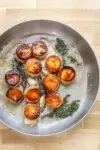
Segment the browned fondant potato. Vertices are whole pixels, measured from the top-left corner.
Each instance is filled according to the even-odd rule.
[[[24,99],[26,102],[33,103],[37,103],[35,102],[39,101],[41,94],[40,89],[38,88],[29,88],[25,90],[24,95]]]
[[[7,71],[5,75],[5,79],[6,83],[10,86],[16,86],[20,84],[21,82],[21,78],[18,71],[16,70],[11,70]]]
[[[58,89],[59,85],[59,80],[57,76],[50,74],[46,76],[43,78],[43,84],[45,88],[48,92],[52,92]]]
[[[19,61],[23,63],[25,63],[30,57],[31,59],[32,53],[32,47],[27,44],[23,44],[19,46],[16,50],[16,56]]]
[[[59,94],[55,93],[50,93],[46,95],[45,100],[48,107],[52,108],[56,108],[60,106],[61,106],[62,102],[63,104],[63,99]]]
[[[26,117],[27,118],[30,120],[33,120],[38,118],[40,114],[40,107],[38,105],[34,104],[27,104],[26,106],[25,104],[24,110],[24,114]]]
[[[12,88],[9,88],[6,94],[7,97],[10,101],[11,102],[15,104],[16,104],[22,101],[23,99],[23,94],[21,90],[19,88],[15,87],[10,87]]]
[[[42,69],[41,62],[38,60],[34,58],[31,58],[27,60],[26,65],[26,71],[28,74],[29,75],[32,77],[36,77],[40,75],[42,71]]]
[[[75,78],[76,74],[74,69],[72,67],[68,66],[64,67],[60,70],[58,74],[59,78],[60,81],[64,84],[68,84],[72,82]]]
[[[47,69],[50,73],[54,73],[58,72],[61,66],[61,61],[59,57],[54,55],[49,56],[46,60],[45,65]]]
[[[32,56],[33,56],[39,59],[43,59],[45,56],[47,52],[47,47],[45,43],[41,41],[38,41],[32,44]]]

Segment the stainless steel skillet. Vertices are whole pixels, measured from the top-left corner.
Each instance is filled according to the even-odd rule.
[[[86,99],[85,99],[83,107],[80,110],[76,116],[71,119],[62,121],[51,126],[49,128],[45,126],[42,129],[42,130],[37,127],[33,127],[31,128],[22,124],[14,118],[5,110],[0,106],[0,121],[5,124],[9,127],[15,130],[24,134],[35,136],[52,135],[63,132],[63,131],[67,130],[79,122],[88,112],[93,105],[94,104],[96,95],[98,90],[99,80],[99,73],[97,61],[95,56],[91,48],[84,38],[81,35],[71,28],[65,25],[54,21],[46,20],[32,20],[34,21],[30,21],[19,24],[13,27],[0,36],[0,51],[2,51],[3,47],[9,44],[12,40],[13,39],[23,38],[27,37],[31,35],[37,34],[41,34],[56,35],[62,37],[67,40],[72,44],[76,46],[83,59],[85,67],[86,67],[87,71],[87,86]]]

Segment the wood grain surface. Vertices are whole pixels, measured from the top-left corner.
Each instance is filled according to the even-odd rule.
[[[0,0],[0,34],[1,34],[6,30],[14,25],[15,25],[21,22],[34,19],[50,19],[62,22],[72,27],[80,33],[81,33],[84,38],[89,42],[93,49],[98,60],[98,61],[100,65],[100,0],[46,0]],[[68,131],[58,135],[47,137],[33,137],[22,135],[21,134],[16,132],[1,124],[0,125],[0,150],[8,150],[6,149],[15,150],[69,150],[100,150],[100,92],[98,92],[97,101],[94,106],[84,120],[83,120],[76,126]]]

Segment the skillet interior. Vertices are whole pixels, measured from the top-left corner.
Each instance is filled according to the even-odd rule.
[[[3,109],[1,105],[0,110],[0,118],[1,122],[2,122],[11,128],[22,133],[26,134],[39,136],[46,135],[50,135],[62,132],[67,129],[68,129],[80,121],[87,113],[94,103],[98,88],[99,82],[99,74],[98,67],[97,63],[96,58],[90,46],[89,45],[82,36],[75,31],[69,27],[57,22],[46,20],[35,20],[33,21],[25,22],[15,26],[14,27],[10,29],[2,35],[1,34],[0,41],[0,51],[2,50],[5,45],[9,44],[12,40],[13,39],[26,37],[34,34],[41,33],[45,34],[56,35],[62,37],[67,40],[72,44],[76,46],[82,57],[87,71],[87,87],[86,98],[83,105],[82,105],[81,109],[79,109],[78,113],[71,118],[73,119],[65,119],[62,121],[58,123],[56,123],[49,128],[45,126],[42,129],[42,130],[36,127],[32,128],[29,127],[22,124],[16,120]]]

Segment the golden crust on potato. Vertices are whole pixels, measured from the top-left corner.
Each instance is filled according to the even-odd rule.
[[[46,95],[45,100],[48,107],[56,109],[54,108],[56,108],[60,106],[61,106],[62,102],[63,104],[63,99],[59,94],[55,93],[50,93]]]
[[[16,86],[20,84],[21,80],[21,78],[18,72],[19,71],[14,70],[10,70],[8,71],[7,71],[5,75],[5,79],[6,83],[10,86]]]
[[[42,69],[41,62],[38,60],[34,58],[31,58],[27,60],[26,65],[26,70],[28,74],[29,75],[33,77],[36,77],[40,75],[42,71]]]
[[[52,55],[48,57],[45,62],[46,67],[49,72],[54,73],[58,72],[61,66],[61,61],[59,57],[54,55]]]
[[[27,118],[30,120],[33,120],[38,118],[40,114],[40,107],[38,105],[34,104],[27,104],[26,106],[25,104],[24,110],[24,114],[26,117]]]
[[[43,80],[43,84],[45,88],[48,92],[52,92],[58,89],[59,85],[59,81],[57,76],[50,74],[46,76],[45,76]]]
[[[33,56],[39,59],[43,59],[45,56],[47,51],[47,47],[45,43],[41,41],[38,41],[32,44],[32,56]]]
[[[11,102],[16,103],[20,102],[23,98],[23,96],[22,92],[19,88],[15,87],[10,87],[12,88],[9,88],[6,94],[6,95],[9,99]]]
[[[32,55],[32,48],[27,44],[23,44],[19,46],[16,50],[16,56],[19,61],[23,63],[25,63]]]
[[[63,67],[59,72],[58,75],[61,82],[65,84],[68,83],[69,83],[74,80],[76,75],[75,71],[72,67],[68,66]]]
[[[40,98],[41,94],[40,89],[36,88],[31,89],[33,88],[28,88],[30,89],[26,89],[24,93],[24,100],[31,103],[36,103]]]

